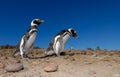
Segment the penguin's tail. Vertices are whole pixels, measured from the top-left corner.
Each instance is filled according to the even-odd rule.
[[[39,58],[44,58],[55,55],[55,52],[52,50],[44,50],[44,54]]]
[[[46,56],[51,56],[55,54],[54,50],[46,50],[45,53]]]
[[[18,49],[15,51],[14,52],[12,55],[12,57],[16,58],[17,53],[18,55],[19,49]]]

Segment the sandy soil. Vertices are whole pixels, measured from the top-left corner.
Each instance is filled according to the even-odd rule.
[[[79,52],[76,53],[72,52],[72,54],[67,53],[67,54],[60,57],[51,56],[46,58],[38,58],[43,55],[43,54],[42,50],[34,50],[34,52],[30,52],[32,53],[28,55],[32,57],[36,57],[35,59],[23,60],[19,58],[20,57],[14,59],[14,58],[11,57],[11,53],[15,50],[1,50],[0,53],[0,64],[1,62],[4,66],[4,67],[9,64],[13,63],[14,60],[19,60],[23,63],[24,67],[24,69],[18,72],[5,72],[4,69],[0,68],[0,77],[120,77],[120,55],[114,55],[110,56],[108,55],[100,55],[96,56],[88,55],[79,54]],[[45,72],[43,68],[44,68],[45,64],[46,65],[48,64],[54,64],[58,65],[58,70],[55,72]]]

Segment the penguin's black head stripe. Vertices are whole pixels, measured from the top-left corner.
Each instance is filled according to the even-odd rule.
[[[33,23],[39,25],[41,23],[40,20],[34,20]]]
[[[31,34],[35,32],[37,32],[37,30],[35,30],[31,32]]]
[[[68,33],[69,35],[70,36],[77,37],[77,34],[75,30],[71,29],[69,30],[63,30],[59,32],[56,36],[58,35],[62,35],[63,37],[67,35]]]
[[[61,31],[55,36],[60,35],[61,35],[65,33],[66,31],[67,30],[63,30]]]
[[[71,36],[70,33],[67,32],[69,31],[66,31],[63,36],[63,37],[67,35],[68,34],[70,35],[68,36]]]
[[[68,29],[67,31],[72,35],[70,36],[77,37],[77,35],[76,31],[72,29]]]
[[[66,30],[66,32],[70,34],[71,35],[72,35],[71,31]]]

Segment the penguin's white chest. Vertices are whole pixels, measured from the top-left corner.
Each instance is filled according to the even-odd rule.
[[[56,41],[56,45],[55,48],[57,52],[59,50],[62,49],[62,47],[59,41],[57,43]]]
[[[68,34],[66,35],[63,37],[62,36],[63,42],[63,46],[70,37]]]
[[[33,44],[36,38],[37,33],[35,32],[31,34],[25,45],[25,47],[27,50],[30,49],[30,48]]]
[[[59,41],[57,41],[54,48],[56,52],[57,51],[59,52],[63,51],[64,45],[62,39],[59,39]]]

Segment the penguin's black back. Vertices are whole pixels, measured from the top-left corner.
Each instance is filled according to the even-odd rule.
[[[48,49],[47,47],[47,51],[52,50],[53,50],[53,46],[54,42],[56,36],[60,35],[60,36],[64,34],[64,33],[68,31],[66,30],[61,30],[60,32],[55,35],[49,44]]]

